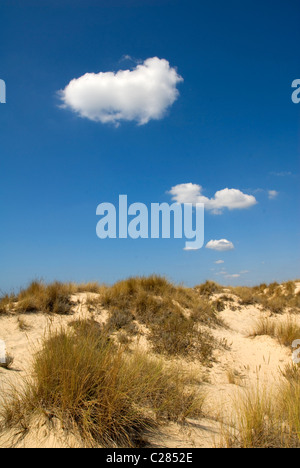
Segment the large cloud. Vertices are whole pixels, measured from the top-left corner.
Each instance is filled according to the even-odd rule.
[[[221,239],[219,240],[212,240],[207,243],[206,248],[218,251],[227,251],[235,249],[233,243],[225,239]]]
[[[213,198],[209,198],[203,195],[202,194],[202,187],[199,185],[191,183],[187,183],[174,186],[169,192],[172,196],[172,199],[179,203],[204,203],[206,209],[210,210],[215,214],[220,214],[224,208],[228,208],[229,210],[238,209],[244,209],[255,205],[257,202],[254,196],[246,194],[237,189],[232,189],[226,188],[216,192]]]
[[[167,60],[153,57],[136,66],[133,70],[120,70],[116,73],[112,72],[88,73],[70,82],[65,89],[59,92],[64,107],[69,109],[90,120],[118,125],[122,120],[129,121],[135,121],[141,125],[148,123],[152,119],[160,119],[165,115],[166,111],[178,98],[179,94],[176,85],[184,79],[177,72],[175,68],[171,68]]]

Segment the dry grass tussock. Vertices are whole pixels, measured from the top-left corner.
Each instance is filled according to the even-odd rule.
[[[221,446],[229,448],[300,448],[300,368],[293,365],[293,371],[291,368],[284,373],[284,377],[277,388],[272,390],[268,390],[257,385],[257,387],[245,390],[241,393],[236,402],[236,414],[230,428],[222,429],[222,439]]]
[[[151,358],[140,352],[126,353],[123,348],[114,344],[99,325],[90,320],[74,322],[72,328],[49,333],[43,340],[41,349],[34,356],[32,378],[25,380],[23,386],[11,390],[1,406],[2,430],[11,429],[21,437],[27,433],[34,418],[44,414],[49,419],[58,418],[66,431],[79,433],[84,446],[125,447],[140,447],[146,443],[147,433],[163,422],[169,420],[182,422],[189,416],[200,416],[204,397],[195,387],[187,384],[192,378],[177,367],[165,366],[161,360]]]
[[[278,321],[272,320],[272,318],[263,318],[258,321],[255,325],[250,335],[251,337],[260,336],[270,336],[276,339],[281,344],[290,347],[295,340],[300,339],[300,327],[297,321],[293,317],[289,317],[284,320]]]

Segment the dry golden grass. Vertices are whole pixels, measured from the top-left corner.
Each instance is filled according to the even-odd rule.
[[[34,281],[25,289],[21,290],[16,299],[15,311],[25,313],[40,312],[44,313],[66,315],[70,313],[72,305],[70,298],[71,290],[70,285],[57,282],[52,283],[48,285],[38,281]]]
[[[224,288],[218,284],[212,281],[207,281],[203,284],[199,285],[195,287],[195,290],[202,296],[209,297],[214,294],[221,293],[223,292]]]
[[[285,312],[287,310],[291,310],[294,312],[300,312],[300,293],[295,294],[296,282],[290,281],[280,285],[277,283],[273,283],[269,285],[264,284],[253,287],[238,287],[230,288],[232,293],[236,295],[240,300],[240,305],[261,305],[263,309],[270,310],[271,312],[276,314]]]
[[[84,283],[78,284],[72,283],[71,282],[69,286],[73,294],[76,293],[90,293],[101,294],[105,288],[105,286],[100,284],[96,282],[87,282],[89,283]]]
[[[300,365],[298,364],[290,363],[292,364],[287,365],[281,372],[283,376],[288,382],[293,383],[300,383]]]
[[[70,283],[62,283],[57,281],[49,284],[46,284],[41,281],[33,281],[27,288],[21,289],[19,293],[10,295],[7,294],[0,298],[0,314],[9,313],[13,311],[22,313],[43,312],[41,313],[66,315],[71,313],[72,303],[70,299],[70,295],[82,292],[87,293],[102,293],[105,287],[96,283],[84,283],[80,284]]]
[[[4,315],[9,314],[10,310],[11,307],[15,299],[15,296],[13,295],[6,294],[1,297],[0,298],[0,316],[1,314]]]
[[[255,325],[250,335],[251,337],[260,336],[270,336],[276,339],[281,344],[290,347],[295,340],[300,338],[300,327],[296,321],[296,320],[289,316],[286,320],[282,321],[276,321],[269,318],[264,318],[259,320]]]
[[[275,390],[268,390],[264,387],[257,385],[255,388],[247,389],[239,396],[236,402],[236,414],[230,428],[226,428],[222,427],[222,435],[221,446],[229,448],[300,448],[300,382],[292,383],[286,380],[280,383],[279,387]]]
[[[236,288],[231,288],[233,294],[235,294],[240,300],[240,304],[243,305],[249,305],[256,304],[260,303],[261,299],[261,298],[255,288],[243,287],[234,287]]]
[[[15,389],[4,399],[1,412],[3,423],[2,429],[12,429],[22,437],[29,428],[34,417],[43,414],[50,419],[54,417],[60,420],[65,430],[79,433],[85,446],[128,447],[138,447],[144,445],[148,432],[165,420],[183,421],[189,416],[195,416],[201,413],[203,398],[199,391],[186,385],[186,381],[191,379],[177,368],[170,367],[166,368],[161,360],[152,359],[141,353],[125,353],[124,348],[114,345],[99,325],[91,321],[73,322],[72,329],[52,332],[43,340],[42,347],[34,357],[32,378],[26,381],[22,388]]]

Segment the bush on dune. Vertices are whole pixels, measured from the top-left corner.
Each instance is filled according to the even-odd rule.
[[[260,305],[263,309],[268,310],[275,314],[283,313],[287,310],[291,310],[294,312],[300,312],[300,291],[295,294],[296,286],[296,282],[290,281],[280,285],[275,282],[268,285],[264,284],[253,287],[235,287],[230,288],[233,294],[235,294],[240,300],[241,305]]]
[[[218,284],[212,281],[206,281],[206,282],[202,284],[195,287],[195,289],[200,295],[204,296],[209,297],[214,294],[217,294],[223,292],[224,288]]]
[[[63,315],[69,314],[71,311],[72,303],[70,299],[71,289],[70,285],[56,282],[47,285],[41,282],[35,281],[29,285],[29,287],[21,291],[17,297],[17,301],[15,309],[18,312],[22,312],[26,313],[35,312],[51,313]]]

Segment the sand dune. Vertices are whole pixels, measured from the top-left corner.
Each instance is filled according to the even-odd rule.
[[[230,422],[234,411],[234,403],[236,395],[247,387],[258,384],[272,388],[281,377],[281,369],[292,363],[292,353],[290,348],[279,344],[277,340],[269,336],[249,337],[257,320],[268,317],[278,322],[282,322],[291,317],[300,325],[300,314],[287,309],[280,314],[274,314],[258,305],[241,305],[239,298],[225,291],[211,296],[209,301],[214,302],[226,294],[231,297],[231,301],[226,301],[224,309],[218,313],[223,322],[210,330],[216,340],[223,345],[214,349],[212,363],[208,366],[195,359],[187,360],[181,357],[172,360],[180,360],[182,366],[192,370],[198,375],[206,395],[204,407],[204,418],[187,420],[185,424],[171,423],[161,425],[156,432],[149,437],[149,447],[211,447],[220,445],[221,422],[226,425]],[[77,293],[72,296],[73,306],[73,314],[68,316],[48,315],[41,313],[18,313],[13,311],[9,314],[0,314],[0,339],[5,341],[8,352],[14,359],[11,369],[0,368],[0,387],[2,396],[10,393],[11,384],[21,389],[23,379],[30,376],[32,356],[39,347],[43,337],[50,328],[66,327],[69,322],[76,319],[90,317],[92,312],[86,303],[93,299],[97,299],[99,294]],[[41,447],[82,447],[79,435],[66,433],[60,421],[54,419],[50,423],[46,418],[40,417],[32,422],[30,431],[23,437],[19,438],[12,429],[3,431],[0,436],[0,447],[16,447],[20,448]],[[146,328],[144,334],[132,340],[131,347],[146,349],[151,353]],[[98,307],[93,319],[100,323],[105,323],[109,316],[109,311],[103,307]],[[296,284],[296,293],[300,291],[300,283]]]

